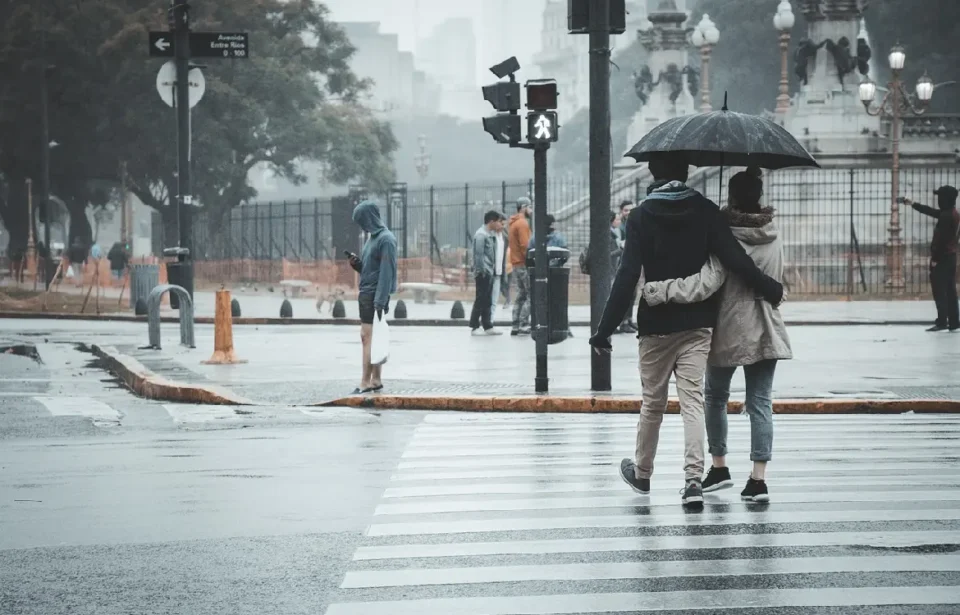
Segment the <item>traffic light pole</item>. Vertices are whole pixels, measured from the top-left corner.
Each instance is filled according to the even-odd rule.
[[[192,244],[192,222],[190,211],[192,204],[191,181],[191,138],[189,93],[190,37],[189,6],[186,0],[170,0],[174,16],[174,43],[176,74],[176,99],[178,158],[177,224],[178,228],[178,247],[189,249],[184,260],[192,266],[193,255]]]
[[[610,250],[611,151],[610,116],[610,15],[609,0],[593,0],[590,5],[589,17],[590,89],[589,129],[590,217],[590,273],[591,331],[596,334],[611,289]],[[611,391],[611,359],[608,353],[591,352],[591,389],[595,391]]]
[[[533,306],[535,311],[537,325],[534,332],[536,361],[535,392],[545,394],[548,390],[548,274],[549,260],[547,256],[547,237],[548,233],[547,216],[547,153],[550,145],[545,143],[534,145],[534,207],[535,261],[533,291]]]

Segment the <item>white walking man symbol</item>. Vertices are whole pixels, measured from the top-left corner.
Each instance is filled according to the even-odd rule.
[[[535,123],[535,127],[537,131],[535,135],[535,139],[540,140],[547,140],[551,139],[551,123],[549,119],[546,115],[540,115]]]

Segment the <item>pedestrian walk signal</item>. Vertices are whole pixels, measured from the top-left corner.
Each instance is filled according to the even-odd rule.
[[[527,140],[531,143],[545,143],[556,142],[558,139],[558,121],[556,112],[539,112],[527,114]]]

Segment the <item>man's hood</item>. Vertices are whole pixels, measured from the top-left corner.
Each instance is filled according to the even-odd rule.
[[[374,234],[386,228],[381,219],[379,209],[375,202],[369,200],[365,200],[356,206],[352,218],[355,223],[366,233]]]
[[[510,217],[509,222],[510,225],[519,220],[526,220],[526,216],[522,213],[516,213]]]
[[[701,196],[698,192],[678,181],[662,181],[652,184],[648,189],[648,195],[641,208],[631,211],[630,216],[638,215],[649,215],[657,218],[661,224],[682,226],[690,224],[691,218],[702,215],[699,209],[687,201],[692,198]]]
[[[749,213],[726,207],[722,212],[727,216],[734,236],[740,241],[749,245],[761,245],[770,243],[776,240],[779,234],[779,229],[773,220],[774,214],[774,208],[767,207],[761,209],[759,213]]]

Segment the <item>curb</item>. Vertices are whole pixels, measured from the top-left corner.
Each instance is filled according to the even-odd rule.
[[[642,403],[640,397],[608,397],[488,396],[441,397],[437,396],[378,395],[365,397],[352,396],[316,405],[320,407],[346,407],[371,409],[523,413],[583,413],[638,414]],[[857,414],[944,413],[960,413],[960,401],[919,399],[889,400],[856,399],[852,400],[800,400],[779,400],[774,402],[774,414],[816,414],[820,415]],[[667,414],[679,414],[679,400],[671,399],[668,403]],[[742,412],[743,402],[729,402],[728,412],[733,414]]]
[[[25,319],[75,321],[132,322],[147,322],[147,317],[121,314],[63,314],[16,312],[0,312],[0,319]],[[263,325],[338,325],[357,326],[361,323],[358,319],[304,318],[290,319],[276,318],[237,317],[232,320],[234,326]],[[785,324],[792,327],[815,326],[825,327],[846,326],[927,326],[931,323],[927,320],[877,320],[873,321],[855,320],[786,320]],[[391,327],[455,327],[468,328],[468,320],[435,319],[392,319],[387,321]],[[209,316],[196,316],[194,320],[195,324],[214,324],[214,318]],[[178,323],[180,319],[176,316],[161,316],[161,323]],[[590,327],[589,321],[570,321],[568,327]],[[496,321],[495,325],[505,327],[511,324],[506,321]]]
[[[251,401],[238,397],[214,387],[179,383],[162,378],[148,369],[135,359],[119,352],[116,348],[94,345],[90,347],[93,354],[105,362],[107,369],[118,377],[131,391],[143,398],[162,401],[211,405],[256,405]]]

